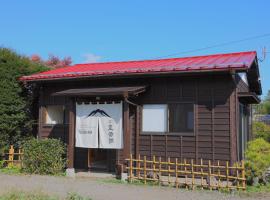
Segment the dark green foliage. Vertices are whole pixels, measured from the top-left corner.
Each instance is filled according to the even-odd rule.
[[[24,154],[23,159],[23,171],[27,173],[55,175],[63,173],[65,166],[66,162],[65,155],[66,150],[65,146],[60,140],[54,139],[30,139],[23,144],[23,150]]]
[[[253,177],[257,177],[261,180],[263,179],[263,175],[266,170],[270,167],[270,143],[266,142],[263,138],[258,138],[248,143],[248,147],[246,153],[246,172],[247,178],[249,183],[252,183]]]
[[[255,114],[263,115],[266,114],[270,114],[270,90],[269,90],[267,95],[261,103],[257,105],[254,105],[253,107]]]
[[[255,138],[262,138],[268,142],[270,142],[270,126],[262,122],[253,122],[253,127],[252,125],[253,130],[253,134]]]
[[[19,82],[19,77],[46,70],[49,69],[37,63],[32,62],[28,57],[18,55],[17,53],[9,49],[5,48],[0,48],[0,155],[6,147],[10,144],[16,144],[23,137],[27,136],[31,131],[32,124],[31,107],[34,98],[33,95],[34,86],[23,87],[22,83]]]

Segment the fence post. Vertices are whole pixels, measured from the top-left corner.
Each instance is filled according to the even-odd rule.
[[[192,182],[192,190],[194,190],[194,166],[193,159],[191,159],[191,168]]]
[[[130,172],[130,177],[129,175],[130,179],[130,182],[132,182],[133,178],[133,161],[132,154],[130,154],[130,168],[129,166]]]
[[[160,186],[162,178],[161,177],[161,157],[159,157],[159,186]]]
[[[241,163],[242,167],[242,185],[244,191],[246,189],[246,185],[245,174],[245,164],[243,159]]]
[[[186,159],[184,159],[184,163],[185,177],[185,181],[186,189],[188,189],[187,175],[187,164]]]
[[[220,188],[220,161],[219,160],[217,161],[218,167],[218,191]]]
[[[141,157],[139,153],[138,158],[138,174],[137,175],[139,180],[140,180],[140,176],[141,170],[140,171],[141,167]]]
[[[146,156],[144,156],[144,184],[146,184]]]
[[[209,160],[208,163],[208,180],[209,178],[208,186],[210,190],[212,190],[211,179],[211,160]]]
[[[229,190],[229,164],[227,160],[226,163],[226,178],[227,186],[227,190]]]
[[[19,148],[19,153],[18,151],[19,155],[18,153],[18,158],[20,166],[21,168],[22,166],[22,150],[23,149]]]
[[[201,188],[202,190],[204,185],[203,182],[204,178],[202,177],[204,176],[203,173],[203,160],[201,157],[200,161],[201,175]]]
[[[175,162],[175,187],[178,188],[178,160],[176,157]]]
[[[155,165],[156,159],[154,154],[153,159],[153,179],[156,179],[156,170]]]
[[[237,161],[236,166],[236,176],[237,186],[237,190],[239,190],[239,164]]]
[[[12,167],[13,166],[14,156],[14,149],[13,145],[11,145],[9,151],[9,156],[8,167]]]
[[[170,186],[170,158],[169,156],[167,161],[168,167],[168,183]]]

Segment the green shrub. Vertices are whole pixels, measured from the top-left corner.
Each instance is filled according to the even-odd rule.
[[[258,138],[248,143],[248,147],[246,153],[246,173],[249,184],[250,182],[251,184],[254,177],[258,177],[261,181],[263,177],[263,174],[270,165],[270,143],[266,142],[263,138]]]
[[[255,138],[262,138],[267,141],[270,142],[270,126],[262,122],[253,122],[253,134]]]
[[[23,171],[27,173],[40,174],[56,175],[62,173],[64,170],[66,162],[65,155],[66,150],[65,146],[60,140],[54,139],[44,139],[40,140],[36,139],[32,139],[27,141],[23,144],[23,150],[24,154],[23,159]]]

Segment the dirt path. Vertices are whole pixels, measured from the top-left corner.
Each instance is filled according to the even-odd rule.
[[[77,179],[62,177],[56,177],[31,175],[8,175],[0,174],[0,194],[11,190],[26,191],[41,191],[47,193],[64,197],[70,192],[75,192],[81,195],[90,197],[94,200],[120,200],[124,199],[131,200],[139,200],[143,199],[152,200],[162,199],[169,200],[177,200],[181,199],[185,200],[189,199],[194,200],[200,199],[201,200],[223,200],[228,199],[232,200],[241,199],[245,199],[237,195],[227,195],[222,193],[205,191],[188,191],[180,189],[176,189],[165,187],[138,186],[125,184],[109,183],[91,178],[75,178]],[[244,197],[247,199],[270,199],[270,195],[268,196]]]

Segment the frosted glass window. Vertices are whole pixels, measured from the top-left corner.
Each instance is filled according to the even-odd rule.
[[[63,106],[53,105],[51,106],[46,106],[46,119],[45,123],[48,124],[63,124],[64,112],[64,108]]]
[[[167,105],[155,104],[151,104],[153,105],[144,105],[143,108],[142,116],[143,120],[142,126],[143,132],[166,132],[167,130]]]

